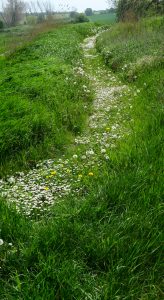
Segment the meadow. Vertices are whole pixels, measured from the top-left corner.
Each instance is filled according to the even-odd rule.
[[[104,14],[95,14],[89,17],[89,20],[92,22],[94,22],[101,25],[105,25],[115,23],[116,19],[116,14],[112,13],[108,13]]]
[[[47,300],[57,299],[130,300],[151,300],[163,298],[162,265],[162,238],[163,222],[162,207],[163,187],[162,176],[163,154],[163,67],[162,46],[163,18],[150,18],[134,24],[114,24],[111,29],[98,36],[92,59],[86,58],[80,45],[87,36],[96,34],[98,28],[91,24],[64,26],[41,35],[29,44],[22,47],[1,61],[1,122],[1,146],[3,159],[0,186],[4,189],[0,205],[1,216],[0,225],[0,298],[4,300],[16,299]],[[25,208],[30,206],[40,192],[40,202],[46,202],[46,192],[50,198],[50,191],[55,185],[55,192],[51,200],[56,199],[48,214],[46,210],[40,215],[31,215],[17,209],[17,203],[26,204]],[[95,108],[93,104],[94,96],[102,89],[101,99],[106,103],[97,101],[97,106],[101,111],[93,114]],[[88,120],[92,114],[90,140],[88,145]],[[106,100],[107,94],[112,90],[110,104]],[[94,89],[90,79],[91,74],[96,81]],[[24,173],[13,174],[21,167]],[[6,193],[11,196],[11,201],[6,200]],[[101,147],[97,146],[100,138]]]

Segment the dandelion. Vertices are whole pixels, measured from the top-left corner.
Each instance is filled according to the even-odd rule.
[[[44,190],[47,191],[50,189],[47,187],[45,187]]]
[[[93,172],[89,172],[88,175],[90,176],[94,176]]]
[[[4,242],[1,238],[0,241],[0,246],[3,245]]]
[[[107,127],[106,126],[106,130],[107,132],[111,131],[111,128]]]
[[[51,175],[55,176],[56,175],[56,171],[52,171],[51,174]]]

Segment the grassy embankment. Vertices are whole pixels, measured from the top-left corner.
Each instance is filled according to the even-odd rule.
[[[71,26],[63,28],[41,35],[27,46],[22,47],[5,59],[2,55],[0,59],[0,66],[1,70],[0,77],[0,104],[1,108],[0,119],[0,131],[1,137],[0,142],[1,154],[1,175],[14,171],[22,165],[28,167],[31,161],[35,161],[41,158],[54,156],[57,151],[62,149],[71,141],[72,135],[79,133],[82,129],[85,123],[86,112],[85,105],[91,102],[92,95],[85,93],[83,86],[88,86],[88,81],[84,76],[78,75],[74,70],[82,56],[82,52],[80,48],[80,43],[87,34],[91,34],[93,26],[89,24],[82,26]]]
[[[135,97],[131,111],[134,120],[132,129],[133,133],[126,141],[122,141],[115,150],[109,150],[110,160],[98,180],[92,182],[90,194],[82,199],[71,198],[56,205],[53,217],[34,224],[30,221],[12,211],[1,201],[1,237],[5,242],[1,249],[2,257],[1,262],[2,266],[0,270],[1,282],[0,290],[2,299],[95,299],[133,299],[148,300],[161,299],[163,295],[162,288],[162,270],[161,263],[162,257],[160,245],[162,240],[162,215],[161,211],[162,183],[161,167],[163,162],[162,149],[162,100],[163,94],[162,75],[163,77],[161,50],[163,22],[159,19],[144,22],[140,24],[117,25],[100,37],[97,46],[103,55],[105,61],[132,89],[134,85],[140,90]],[[9,242],[13,242],[13,247],[9,246]],[[35,47],[35,56],[37,52]]]

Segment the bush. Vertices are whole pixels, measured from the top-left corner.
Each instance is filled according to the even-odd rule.
[[[75,21],[76,23],[80,23],[89,22],[89,19],[87,18],[85,14],[81,13],[77,13],[75,17]]]
[[[3,20],[2,22],[0,19],[0,30],[4,28]]]

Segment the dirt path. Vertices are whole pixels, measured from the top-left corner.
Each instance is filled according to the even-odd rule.
[[[88,121],[88,127],[84,133],[80,136],[75,138],[74,145],[74,153],[64,156],[56,160],[46,160],[38,164],[36,168],[25,174],[23,172],[11,177],[6,181],[0,181],[0,187],[2,196],[6,198],[9,203],[14,203],[17,211],[22,213],[29,217],[36,218],[49,213],[53,204],[68,196],[80,195],[83,194],[84,189],[90,181],[99,176],[101,169],[110,158],[110,151],[114,149],[119,143],[120,139],[125,138],[130,133],[128,128],[127,123],[132,122],[130,114],[131,102],[131,90],[120,82],[110,71],[105,68],[95,48],[96,36],[85,39],[82,45],[84,53],[84,63],[77,67],[75,71],[84,73],[90,79],[91,87],[95,94],[95,99],[93,103],[93,112]]]

